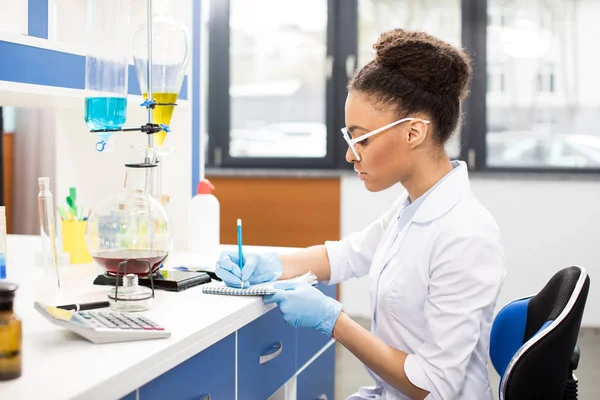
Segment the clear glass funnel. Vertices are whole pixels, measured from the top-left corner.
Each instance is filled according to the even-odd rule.
[[[152,17],[152,96],[155,101],[164,105],[157,105],[153,111],[153,123],[169,125],[174,111],[174,104],[178,97],[187,68],[190,56],[190,35],[185,25],[170,15],[170,0],[154,0],[153,4]],[[135,32],[132,42],[133,57],[136,68],[136,72],[141,91],[146,100],[148,92],[148,24],[145,20]],[[155,144],[161,147],[166,137],[165,130],[155,134]]]
[[[111,131],[121,129],[126,122],[127,104],[129,45],[130,0],[87,0],[87,8],[87,38],[85,84],[86,95],[85,100],[85,121],[89,128],[99,135],[101,140],[96,147],[99,152],[112,148]]]

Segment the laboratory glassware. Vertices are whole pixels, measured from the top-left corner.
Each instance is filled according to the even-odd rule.
[[[18,287],[16,284],[5,281],[0,281],[0,381],[4,381],[17,378],[21,376],[22,366],[22,324],[19,318],[14,314],[13,307],[15,294]]]
[[[110,289],[108,296],[111,309],[122,312],[136,312],[148,310],[152,304],[153,292],[149,287],[139,286],[138,275],[132,274],[127,274],[122,278],[123,286],[116,286]]]
[[[113,132],[122,128],[126,122],[127,108],[130,10],[130,0],[88,0],[87,5],[87,43],[85,81],[85,121],[90,129],[101,137],[95,148],[99,151],[112,149],[113,145],[110,139]]]
[[[170,251],[172,245],[171,226],[169,218],[163,206],[152,196],[155,179],[153,175],[157,166],[156,161],[156,149],[148,146],[132,146],[126,168],[125,180],[123,189],[116,197],[93,209],[87,222],[86,239],[88,250],[94,261],[111,275],[125,275],[129,273],[141,275],[152,273],[160,267]]]
[[[53,198],[50,188],[50,181],[48,177],[40,177],[38,180],[39,191],[38,196],[38,210],[40,226],[40,234],[42,242],[43,276],[37,286],[36,299],[50,305],[54,305],[60,302],[60,294],[61,287],[57,256],[55,213]]]
[[[147,101],[148,98],[148,77],[151,76],[151,94],[157,105],[153,109],[152,123],[169,126],[190,58],[190,37],[189,32],[185,25],[173,17],[170,12],[171,7],[170,0],[155,0],[151,9],[152,20],[151,45],[151,66],[148,65],[149,54],[148,43],[148,21],[144,21],[137,29],[132,40],[133,59],[136,69],[136,73],[142,94]],[[156,146],[161,147],[166,137],[167,129],[154,134]]]

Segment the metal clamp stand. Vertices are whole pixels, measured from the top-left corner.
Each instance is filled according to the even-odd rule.
[[[124,277],[127,273],[127,263],[131,260],[139,262],[145,262],[148,266],[148,274],[150,278],[152,293],[152,298],[154,298],[154,292],[153,273],[151,269],[151,263],[146,259],[126,259],[119,263],[117,269],[117,273],[115,287],[115,297],[114,301],[117,302],[118,300],[118,293],[119,279],[121,276]],[[121,266],[123,266],[123,274],[124,275],[120,275]],[[121,282],[123,279],[121,277]]]
[[[153,109],[157,106],[177,106],[177,103],[158,103],[153,99],[152,76],[152,0],[148,0],[147,14],[148,28],[148,34],[147,39],[148,43],[147,82],[147,99],[140,105],[146,107],[148,114],[148,123],[138,128],[105,129],[97,130],[91,130],[91,132],[96,133],[139,131],[146,133],[148,136],[148,147],[154,147],[154,139],[153,134],[161,131],[170,132],[170,128],[165,124],[154,124],[152,116]],[[96,151],[103,151],[106,144],[104,139],[96,143]]]

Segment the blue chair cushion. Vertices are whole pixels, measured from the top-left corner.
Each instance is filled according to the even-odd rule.
[[[498,314],[495,319],[491,330],[490,343],[490,357],[493,365],[498,374],[502,377],[508,364],[513,356],[523,344],[527,320],[527,311],[530,298],[527,298],[514,301],[506,305]]]
[[[524,344],[525,332],[527,324],[527,314],[529,302],[531,298],[527,298],[514,301],[505,306],[498,314],[494,321],[491,332],[490,343],[490,358],[495,369],[503,381],[505,371],[510,361],[515,354]],[[532,337],[534,337],[548,327],[554,320],[547,320],[541,327]]]

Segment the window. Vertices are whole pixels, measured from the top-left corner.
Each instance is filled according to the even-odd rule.
[[[285,2],[278,0],[230,0],[230,104],[231,116],[229,154],[233,157],[325,157],[327,151],[326,140],[325,100],[327,44],[327,0],[306,0],[294,2]]]
[[[347,94],[346,86],[353,73],[373,58],[373,44],[383,31],[396,28],[425,31],[456,46],[465,47],[473,58],[473,73],[469,96],[463,104],[464,120],[446,149],[449,156],[467,161],[470,169],[493,171],[600,171],[600,132],[596,122],[600,117],[600,81],[596,77],[595,33],[600,7],[591,0],[411,0],[219,0],[210,2],[208,78],[208,102],[209,166],[227,167],[292,168],[351,168],[344,159],[348,147],[339,133],[345,122],[344,105]]]
[[[595,53],[584,50],[594,48],[595,35],[589,31],[600,15],[600,9],[588,1],[560,0],[535,1],[523,0],[488,0],[488,12],[511,16],[504,26],[488,26],[488,83],[490,89],[498,87],[492,72],[497,66],[497,60],[502,60],[504,67],[512,73],[506,80],[505,99],[487,97],[487,165],[491,167],[528,167],[536,169],[556,169],[599,168],[600,133],[595,122],[600,116],[600,100],[597,95],[600,85],[595,68]]]
[[[343,3],[332,0],[298,0],[294,1],[262,0],[220,0],[209,3],[208,101],[207,119],[209,166],[226,167],[289,168],[334,168],[351,167],[343,158],[346,151],[340,129],[344,124],[343,112],[346,93],[347,75],[334,72],[346,70],[346,61],[356,54],[355,25],[351,22],[357,13],[352,13],[351,0]]]

